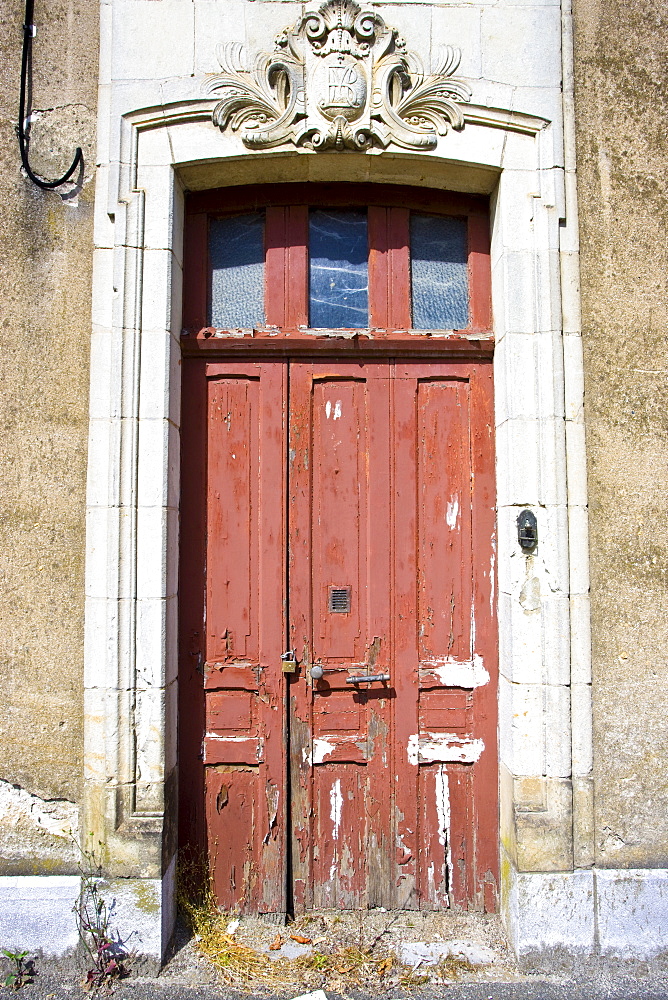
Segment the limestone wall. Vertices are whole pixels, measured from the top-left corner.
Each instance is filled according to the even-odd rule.
[[[37,189],[22,172],[15,127],[18,115],[24,5],[18,0],[8,0],[0,26],[0,161],[2,170],[0,279],[2,336],[0,405],[2,478],[0,518],[0,677],[0,874],[67,871],[75,864],[68,829],[77,829],[77,807],[82,785],[82,707],[84,516],[88,398],[93,197],[99,9],[94,0],[60,0],[36,3],[32,82],[32,167],[50,178],[63,174],[80,144],[86,161],[83,187],[66,198]]]
[[[653,0],[575,0],[576,118],[579,192],[591,548],[594,704],[595,862],[602,867],[665,867],[668,863],[668,774],[665,676],[668,664],[667,598],[668,594],[668,224],[666,117],[665,101],[668,90],[668,10]]]

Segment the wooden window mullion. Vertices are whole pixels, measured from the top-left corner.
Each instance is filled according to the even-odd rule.
[[[369,206],[368,213],[369,251],[369,310],[371,327],[385,329],[408,329],[411,324],[410,292],[409,233],[409,210],[399,207],[389,207]]]
[[[490,238],[489,229],[489,217],[485,214],[472,212],[469,216],[468,225],[468,236],[469,248],[468,263],[470,310],[469,322],[471,331],[479,332],[488,332],[492,329],[491,296]]]
[[[268,207],[266,211],[265,232],[266,257],[265,270],[265,305],[267,324],[286,330],[293,330],[308,324],[308,206],[292,206]]]
[[[203,212],[186,215],[184,234],[184,282],[183,327],[191,333],[196,334],[209,325],[208,313],[209,265],[208,240],[208,215]]]

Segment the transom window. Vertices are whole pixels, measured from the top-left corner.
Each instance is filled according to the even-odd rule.
[[[315,328],[366,328],[371,325],[369,311],[369,236],[368,213],[363,210],[316,208],[308,212],[308,326]],[[461,217],[432,215],[410,212],[406,240],[410,263],[410,297],[411,327],[415,329],[466,329],[469,325],[469,297],[467,220]],[[265,213],[249,213],[211,221],[209,236],[209,248],[211,267],[210,324],[216,328],[255,327],[265,324]]]
[[[197,259],[201,302],[185,312],[195,313],[188,329],[197,335],[199,326],[214,331],[245,331],[279,327],[283,331],[371,330],[452,333],[490,331],[488,217],[482,199],[432,192],[414,199],[406,189],[368,191],[369,186],[284,185],[278,200],[270,191],[263,207],[261,187],[234,199],[234,188],[217,198],[222,207],[217,210],[215,193],[189,195],[190,207],[208,209],[190,216],[190,234],[196,234],[197,248],[191,247]],[[292,204],[286,203],[291,191],[311,195]],[[368,203],[372,194],[376,201],[389,193],[388,204]]]

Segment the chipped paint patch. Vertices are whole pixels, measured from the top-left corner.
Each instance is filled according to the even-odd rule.
[[[449,785],[447,771],[446,767],[442,765],[438,770],[436,776],[436,805],[438,821],[438,839],[440,844],[444,846],[448,843],[450,826],[450,812]]]
[[[441,764],[437,771],[435,783],[436,795],[436,805],[438,824],[438,835],[439,843],[444,847],[445,861],[447,873],[447,885],[452,888],[453,880],[450,831],[451,819],[451,812],[449,792],[449,781],[446,764]]]
[[[325,739],[319,738],[314,738],[310,762],[312,764],[318,764],[323,763],[326,757],[331,755],[335,749],[335,744]],[[305,749],[304,754],[309,753]]]
[[[496,580],[495,571],[496,549],[496,540],[494,534],[491,541],[490,575],[489,579],[490,587],[490,611],[493,617],[495,608],[495,588]]]
[[[458,498],[455,496],[448,502],[446,510],[446,522],[450,529],[454,529],[456,526],[459,513],[459,505]]]
[[[453,733],[430,733],[424,734],[414,734],[409,737],[407,748],[408,761],[412,764],[440,762],[449,762],[472,763],[479,759],[484,749],[484,740],[461,737]]]
[[[270,783],[266,789],[267,803],[269,815],[268,827],[267,832],[264,838],[264,843],[268,844],[271,837],[272,830],[276,824],[280,794],[279,787]],[[229,925],[228,932],[229,934]]]
[[[341,791],[341,783],[340,779],[336,779],[330,791],[330,803],[331,807],[330,814],[330,818],[332,819],[333,827],[332,835],[334,840],[338,840],[342,813],[343,797]]]
[[[443,685],[473,689],[488,684],[490,676],[483,664],[482,656],[475,654],[471,660],[458,660],[452,657],[443,657],[420,661],[420,671],[432,673],[437,676]]]
[[[342,414],[342,404],[340,399],[336,401],[333,408],[332,407],[331,401],[328,400],[325,405],[326,418],[329,419],[331,415],[333,420],[341,419]]]
[[[239,751],[247,750],[249,756],[253,757],[259,762],[263,760],[264,754],[264,738],[239,736],[223,736],[218,733],[207,732],[203,742],[204,764],[218,764],[224,747],[237,747]]]

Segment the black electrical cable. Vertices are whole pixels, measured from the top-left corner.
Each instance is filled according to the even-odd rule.
[[[48,181],[36,175],[30,167],[28,156],[29,137],[25,128],[26,97],[28,68],[32,47],[32,40],[34,32],[33,16],[34,0],[26,0],[25,15],[25,22],[23,26],[23,43],[21,77],[19,118],[17,132],[22,164],[31,181],[41,189],[48,190],[56,188],[66,183],[74,174],[78,167],[83,166],[83,155],[81,147],[77,147],[73,161],[69,169],[63,176],[56,180]]]

